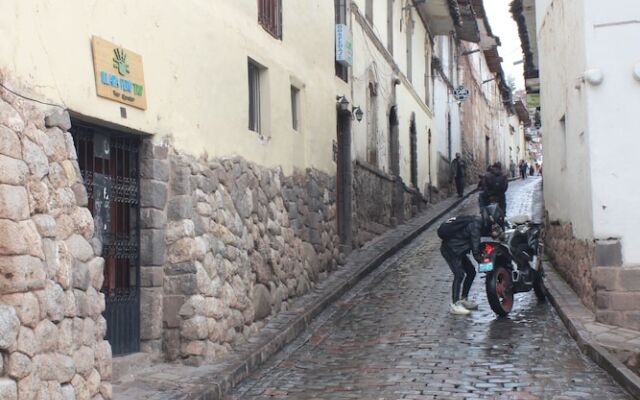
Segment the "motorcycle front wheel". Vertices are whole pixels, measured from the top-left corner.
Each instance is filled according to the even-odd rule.
[[[488,301],[492,310],[499,316],[503,317],[508,315],[513,306],[513,290],[512,277],[510,271],[503,267],[498,267],[493,271],[487,273],[486,280],[486,292]]]

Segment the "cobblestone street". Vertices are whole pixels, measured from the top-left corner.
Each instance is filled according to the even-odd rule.
[[[288,398],[293,399],[605,399],[626,399],[630,398],[609,376],[581,353],[549,303],[538,304],[532,292],[517,295],[513,311],[508,319],[497,320],[486,301],[483,276],[478,275],[472,289],[472,298],[481,305],[470,317],[455,317],[448,314],[451,274],[439,252],[439,241],[433,226],[362,281],[338,302],[322,313],[309,330],[281,352],[234,391],[230,397],[236,399]],[[532,204],[539,203],[541,182],[538,177],[512,183],[508,195],[508,215],[531,212]],[[454,214],[477,214],[477,196],[471,196]]]

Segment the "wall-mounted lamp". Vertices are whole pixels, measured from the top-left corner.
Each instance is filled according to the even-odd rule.
[[[340,112],[341,111],[349,111],[349,106],[348,108],[349,102],[345,96],[337,96],[336,98],[337,102],[336,104]]]
[[[462,52],[461,55],[464,56],[479,52],[482,50],[480,49],[473,49],[475,50],[470,50]]]
[[[590,69],[586,71],[585,71],[583,75],[583,80],[589,83],[594,86],[600,85],[603,81],[604,77],[602,71],[599,69]]]
[[[357,106],[352,108],[352,114],[359,123],[362,120],[364,112],[362,110],[360,106]]]
[[[488,82],[496,80],[496,77],[492,78],[482,81],[482,84],[488,83]]]

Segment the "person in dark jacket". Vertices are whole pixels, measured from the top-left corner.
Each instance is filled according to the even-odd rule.
[[[493,202],[497,202],[504,213],[506,210],[506,192],[508,188],[508,179],[502,170],[502,164],[497,162],[488,167],[487,173],[482,177],[479,186],[481,192],[479,195],[479,204],[481,209]]]
[[[461,157],[461,153],[456,153],[456,157],[451,163],[451,171],[452,177],[455,181],[458,197],[463,197],[464,189],[465,177],[466,167],[466,163]]]
[[[476,260],[481,260],[480,243],[480,237],[490,235],[497,238],[503,233],[501,228],[504,218],[502,211],[493,203],[483,209],[480,217],[457,217],[467,222],[448,238],[442,241],[440,250],[454,276],[452,284],[452,293],[450,309],[450,314],[461,315],[467,315],[472,310],[476,310],[479,306],[467,298],[476,274],[475,267],[466,256],[470,251]]]

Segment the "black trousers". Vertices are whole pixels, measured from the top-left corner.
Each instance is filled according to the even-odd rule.
[[[458,196],[462,196],[464,192],[464,176],[462,175],[460,176],[456,176],[455,178],[455,182]]]
[[[461,295],[460,291],[462,286],[462,298],[467,298],[476,274],[475,268],[465,256],[456,254],[447,246],[446,241],[443,241],[440,249],[442,255],[448,264],[454,276],[452,287],[452,303],[455,303],[461,299]]]

